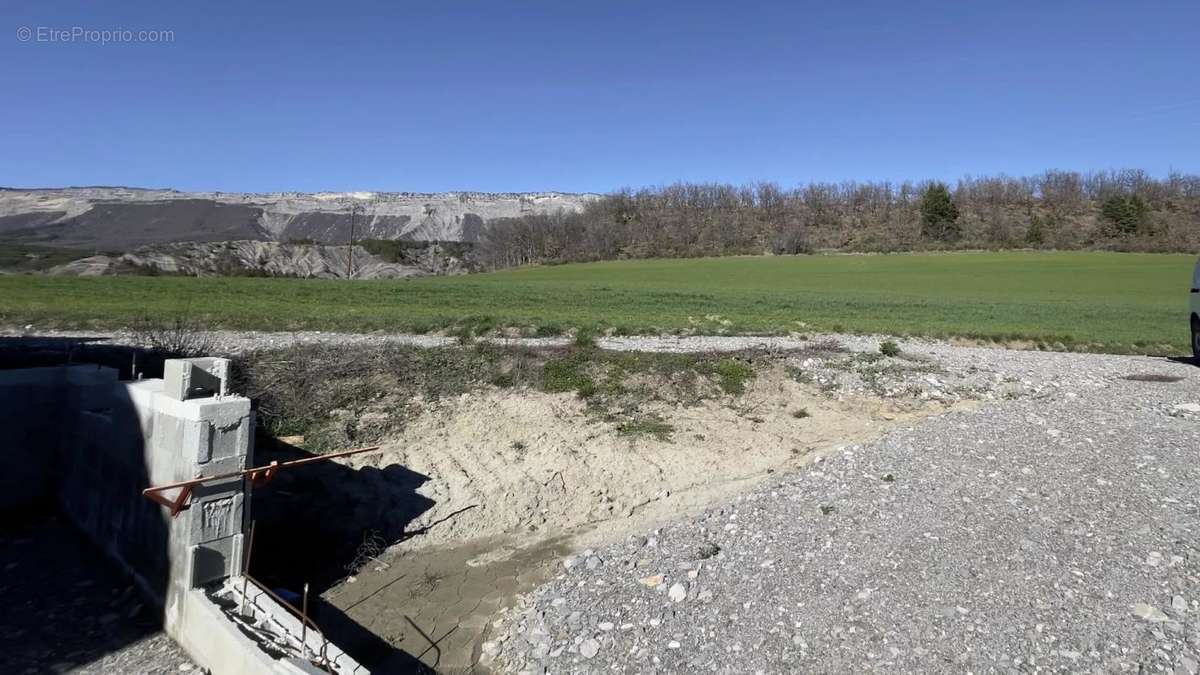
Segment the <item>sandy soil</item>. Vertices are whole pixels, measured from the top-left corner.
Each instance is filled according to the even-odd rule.
[[[611,424],[588,413],[585,403],[573,395],[500,390],[468,395],[428,408],[379,454],[365,455],[352,465],[386,467],[397,463],[430,479],[416,490],[435,504],[409,525],[410,530],[429,528],[425,534],[404,544],[412,549],[514,532],[549,534],[579,530],[584,543],[595,537],[607,538],[631,528],[644,529],[647,523],[689,512],[774,471],[800,466],[833,447],[878,435],[889,428],[948,409],[939,403],[860,396],[831,399],[811,386],[797,383],[777,368],[761,373],[745,394],[735,399],[710,400],[693,407],[647,404],[643,411],[658,415],[674,428],[669,440],[622,434]],[[806,410],[808,417],[796,418],[794,411]]]

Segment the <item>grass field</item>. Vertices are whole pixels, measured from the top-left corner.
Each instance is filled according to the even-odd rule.
[[[628,333],[688,332],[714,334],[844,331],[1032,342],[1040,346],[1128,352],[1184,352],[1188,345],[1186,311],[1193,256],[1091,252],[1007,252],[866,256],[847,255],[627,261],[518,269],[486,274],[397,281],[355,281],[237,278],[115,277],[83,278],[32,276],[0,276],[0,323],[82,328],[116,328],[144,316],[198,315],[213,327],[253,329],[423,332],[442,329],[485,331],[501,326],[522,328],[526,333],[553,334],[579,327]]]

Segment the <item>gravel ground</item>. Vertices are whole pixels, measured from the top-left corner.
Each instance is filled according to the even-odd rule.
[[[48,673],[111,673],[154,674],[200,672],[174,641],[161,631],[161,618],[143,603],[131,584],[103,555],[60,518],[43,518],[0,526],[0,625],[0,673],[16,675]]]
[[[1167,672],[1196,673],[1200,659],[1200,462],[1200,369],[1161,359],[967,349],[926,343],[905,348],[934,357],[949,371],[973,367],[1019,381],[1033,394],[935,418],[864,445],[846,447],[807,470],[779,477],[734,501],[663,529],[564,561],[558,576],[496,622],[483,651],[495,669],[507,672]],[[1176,382],[1128,380],[1129,375],[1183,378]]]
[[[617,351],[642,351],[672,353],[736,351],[750,349],[786,350],[803,348],[816,342],[834,340],[851,349],[874,351],[883,340],[892,339],[917,352],[928,353],[970,355],[976,353],[1011,353],[1015,351],[992,346],[971,347],[928,338],[902,338],[886,335],[814,334],[794,337],[766,336],[635,336],[601,337],[594,340],[599,348]],[[206,332],[217,351],[236,353],[256,349],[285,347],[294,344],[329,343],[351,346],[357,345],[399,344],[426,347],[448,346],[460,343],[457,337],[428,334],[350,333],[319,331],[267,332],[218,330]],[[24,327],[0,326],[0,337],[8,337],[95,340],[111,341],[124,344],[133,342],[133,334],[127,331],[95,331],[40,329],[33,326]],[[489,343],[533,347],[565,346],[573,341],[567,337],[515,337],[511,338],[483,338]]]

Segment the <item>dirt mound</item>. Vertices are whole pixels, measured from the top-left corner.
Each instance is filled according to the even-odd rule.
[[[351,465],[381,468],[397,464],[427,478],[417,491],[434,505],[409,524],[409,529],[425,533],[405,546],[429,546],[513,532],[556,533],[593,525],[597,536],[702,506],[755,478],[777,470],[801,465],[831,447],[877,435],[896,424],[946,409],[943,405],[855,396],[837,400],[788,376],[781,366],[762,373],[736,401],[710,399],[692,407],[651,401],[641,412],[652,424],[613,425],[595,415],[578,396],[527,391],[497,390],[467,393],[426,408],[380,454],[362,457]]]

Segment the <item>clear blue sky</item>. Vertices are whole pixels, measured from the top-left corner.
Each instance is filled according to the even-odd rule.
[[[2,0],[4,31],[0,45],[0,186],[114,184],[222,191],[371,190],[599,191],[677,181],[776,181],[787,186],[812,180],[941,178],[1000,173],[1023,175],[1047,169],[1143,168],[1154,174],[1200,171],[1200,2],[777,2],[518,1],[366,2],[164,0],[132,1]],[[172,30],[173,43],[21,42],[19,28]]]

